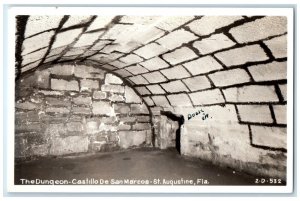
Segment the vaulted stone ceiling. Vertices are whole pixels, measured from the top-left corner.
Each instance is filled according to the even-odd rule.
[[[140,94],[149,106],[159,106],[163,107],[176,106],[189,106],[214,105],[232,103],[284,103],[286,99],[286,39],[287,30],[285,17],[273,16],[266,17],[262,16],[17,16],[16,43],[16,73],[17,79],[33,72],[40,67],[63,62],[83,63],[107,70],[127,80]]]

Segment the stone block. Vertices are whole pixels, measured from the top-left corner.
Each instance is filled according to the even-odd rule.
[[[99,82],[98,80],[82,79],[84,80],[80,80],[80,91],[91,91],[93,89],[99,89]]]
[[[163,82],[167,80],[160,72],[156,71],[157,72],[154,72],[143,74],[143,77],[145,77],[149,83],[158,83]]]
[[[89,141],[88,136],[67,136],[69,137],[61,138],[54,138],[52,141],[49,153],[51,155],[60,155],[76,153],[86,152],[88,151],[88,147]]]
[[[140,65],[144,66],[144,67],[150,71],[158,70],[164,68],[168,67],[170,65],[168,64],[163,60],[158,57],[154,57],[154,58],[148,60],[140,63]]]
[[[139,116],[137,119],[138,122],[150,122],[150,116]]]
[[[146,105],[144,104],[131,104],[130,106],[131,112],[129,113],[134,114],[149,114],[149,111]]]
[[[48,90],[50,91],[46,90],[40,90],[37,92],[46,96],[50,95],[51,96],[60,96],[64,95],[64,92],[58,91]]]
[[[72,107],[72,110],[74,114],[83,114],[87,115],[91,114],[91,109],[88,107]]]
[[[124,69],[120,69],[113,72],[115,72],[115,73],[122,77],[127,77],[133,75],[126,70]]]
[[[225,101],[222,95],[220,90],[218,89],[211,89],[213,90],[208,90],[199,92],[191,93],[189,95],[193,103],[193,105],[206,105],[220,103],[225,103]]]
[[[25,71],[35,67],[38,66],[41,61],[41,60],[45,55],[47,51],[47,48],[44,48],[38,51],[34,52],[33,52],[29,54],[22,56],[22,71]]]
[[[192,75],[196,75],[203,74],[213,71],[217,70],[222,69],[222,67],[213,57],[209,56],[205,56],[187,63],[184,63],[183,66],[187,68]]]
[[[101,99],[99,100],[103,99],[106,99],[107,97],[107,93],[106,92],[98,91],[94,91],[93,94],[93,98],[96,99]]]
[[[88,121],[86,124],[86,130],[87,134],[93,134],[98,132],[99,124],[97,121]]]
[[[134,123],[132,129],[135,130],[146,130],[151,129],[151,125],[148,123],[136,123],[135,125]]]
[[[250,62],[255,62],[268,60],[268,57],[262,48],[258,45],[248,45],[250,46],[246,46],[225,51],[215,54],[216,57],[224,64],[229,67],[232,66],[244,64]],[[239,55],[238,57],[235,55]]]
[[[49,46],[50,41],[53,35],[54,35],[54,31],[48,31],[50,32],[45,32],[29,38],[27,38],[24,40],[22,45],[23,45],[22,55],[25,55],[32,52],[37,50],[41,48]]]
[[[47,144],[42,144],[38,145],[32,145],[30,148],[31,156],[47,156],[49,153],[49,145]]]
[[[131,130],[131,125],[127,125],[127,124],[120,123],[118,126],[118,131],[127,130]]]
[[[246,83],[250,81],[250,77],[247,72],[243,69],[234,69],[232,70],[227,70],[221,71],[211,74],[208,75],[210,79],[211,79],[215,86],[221,87],[224,86],[228,86],[237,84]]]
[[[161,69],[161,73],[162,73],[169,79],[179,79],[183,78],[190,77],[190,75],[187,71],[182,65],[178,65],[178,66],[173,67],[162,70]]]
[[[133,146],[142,146],[146,141],[146,131],[120,131],[119,134],[120,141],[119,142],[119,146],[122,148],[126,149]]]
[[[170,50],[171,50],[180,46],[185,43],[187,43],[193,40],[197,39],[197,36],[190,32],[183,29],[179,29],[179,30],[174,31],[157,40],[158,43],[167,48]]]
[[[70,65],[66,64],[62,65],[60,64],[58,64],[50,68],[49,69],[50,73],[56,75],[70,76],[74,74],[74,65]]]
[[[112,94],[109,98],[110,101],[115,102],[124,102],[125,101],[125,97],[122,95],[116,94]]]
[[[32,16],[29,16],[26,26],[31,27],[30,29],[25,29],[24,37],[26,38],[32,35],[36,34],[40,32],[40,30],[47,30],[54,29],[58,27],[61,19],[62,19],[62,15],[61,17],[55,17],[48,15],[30,15]]]
[[[175,65],[182,62],[187,61],[192,59],[197,58],[197,56],[192,50],[187,47],[183,47],[179,49],[177,49],[169,53],[164,54],[163,57],[164,59],[170,63],[170,64]]]
[[[97,17],[90,25],[86,31],[90,31],[98,29],[104,28],[113,20],[114,16],[106,16],[100,15],[102,16],[97,16]]]
[[[164,88],[164,90],[167,92],[173,93],[178,92],[188,92],[189,90],[187,88],[180,80],[175,80],[177,81],[173,81],[166,83],[160,85]]]
[[[186,94],[180,93],[182,94],[167,95],[167,97],[171,105],[176,107],[187,106],[192,106],[192,104],[187,94]]]
[[[112,124],[116,122],[118,119],[114,116],[110,116],[112,117],[102,117],[99,119],[98,117],[97,120],[98,120],[102,123],[108,124]]]
[[[81,132],[83,130],[83,126],[81,122],[68,122],[66,125],[67,130],[70,132]]]
[[[195,77],[184,79],[182,80],[189,89],[191,91],[195,91],[205,89],[211,88],[211,85],[207,77],[205,76],[195,76]]]
[[[268,16],[263,18],[250,22],[244,24],[233,28],[229,31],[233,36],[239,43],[245,43],[249,42],[256,41],[267,38],[271,36],[283,34],[283,33],[287,32],[287,17],[283,16]]]
[[[129,116],[125,117],[120,117],[120,122],[127,123],[131,123],[135,122],[137,118],[133,116]]]
[[[117,131],[117,126],[114,125],[104,124],[102,121],[99,126],[99,131],[106,131],[104,132],[111,131],[112,132]]]
[[[265,64],[257,65],[249,67],[248,68],[252,76],[255,81],[267,81],[278,80],[287,79],[287,63],[285,62],[276,62],[276,61],[271,63]]]
[[[133,89],[127,86],[125,86],[125,102],[128,103],[140,103],[142,102],[141,98],[137,95]]]
[[[169,31],[171,31],[186,23],[194,18],[194,16],[165,16],[164,20],[160,21],[156,26],[157,27],[164,30]]]
[[[90,66],[80,65],[76,65],[74,69],[74,74],[76,77],[83,78],[87,78],[104,79],[105,71],[101,69],[92,67]]]
[[[160,85],[147,85],[147,87],[151,92],[153,94],[164,94],[165,92]]]
[[[58,99],[60,98],[52,97],[46,97],[45,100],[46,104],[50,105],[51,106],[56,106],[69,107],[71,106],[71,102],[67,99],[69,98]]]
[[[75,103],[77,105],[90,105],[92,104],[92,100],[91,97],[87,96],[83,96],[81,95],[73,98],[73,103]]]
[[[251,126],[252,136],[252,143],[256,145],[269,146],[267,147],[278,148],[287,148],[286,142],[287,140],[287,132],[286,128],[276,127],[255,126]]]
[[[68,80],[58,79],[51,79],[51,89],[56,90],[74,91],[79,91],[79,88],[78,81],[74,80],[66,81]]]
[[[271,51],[274,57],[277,58],[283,58],[287,57],[287,35],[282,35],[284,36],[277,37],[263,42],[268,46],[268,47]]]
[[[146,25],[141,27],[142,28],[141,32],[135,32],[139,34],[134,34],[130,37],[132,37],[132,40],[136,41],[139,44],[148,44],[148,43],[153,41],[159,38],[165,34],[164,31],[161,30],[153,26],[150,26]]]
[[[249,85],[251,86],[236,87],[224,89],[223,92],[227,102],[271,102],[278,101],[278,99],[274,86]]]
[[[104,32],[96,32],[94,33],[86,33],[82,34],[78,40],[76,42],[73,47],[77,47],[90,46],[94,44],[103,33]]]
[[[137,87],[135,88],[139,93],[141,95],[146,95],[151,94],[149,90],[145,87]]]
[[[204,55],[205,54],[211,53],[219,50],[231,47],[235,45],[235,43],[231,41],[228,37],[221,33],[222,34],[215,34],[209,37],[193,43],[193,46],[198,49],[200,53]]]
[[[42,129],[40,123],[32,122],[31,123],[27,123],[17,124],[15,126],[15,132],[17,133],[32,132],[41,132]]]
[[[33,110],[39,107],[38,106],[38,105],[35,104],[28,101],[24,101],[26,102],[17,102],[15,105],[16,108],[20,109],[29,110]]]
[[[139,75],[136,76],[128,78],[135,84],[138,85],[145,84],[149,84],[149,83],[143,76]]]
[[[104,102],[102,101],[96,102],[94,101],[92,105],[92,113],[96,115],[106,115],[111,116],[113,113],[113,109],[109,103],[108,102]]]
[[[279,87],[282,95],[284,99],[284,101],[287,101],[287,84],[280,84]]]
[[[241,120],[241,121],[245,122],[264,123],[273,123],[273,121],[270,110],[268,105],[238,105],[237,107],[238,109]]]
[[[134,53],[135,53],[140,56],[146,59],[150,59],[151,58],[159,55],[169,50],[166,49],[166,48],[156,43],[152,43],[148,44],[134,51]]]
[[[67,114],[71,111],[70,110],[66,108],[59,108],[53,107],[49,107],[45,109],[45,112],[48,113],[54,113]]]
[[[123,84],[123,81],[118,77],[112,74],[108,74],[110,73],[106,74],[105,79],[105,84]]]
[[[56,36],[55,42],[53,43],[52,48],[52,49],[57,48],[63,46],[69,45],[70,43],[74,42],[77,37],[81,34],[83,29],[81,28],[77,28],[79,29],[74,29],[67,31],[58,33]]]
[[[120,103],[116,104],[113,104],[113,107],[116,114],[128,114],[130,112],[130,108],[129,105],[125,104],[121,104]]]
[[[273,105],[273,108],[275,116],[276,122],[279,124],[287,124],[287,111],[286,107],[287,109],[286,105]]]
[[[137,64],[137,65],[130,66],[126,68],[125,69],[134,75],[136,75],[148,72],[148,70],[141,66]]]
[[[119,60],[127,64],[128,65],[134,64],[135,63],[139,63],[143,61],[144,60],[140,57],[134,54],[130,54],[124,57],[121,57]]]
[[[143,97],[143,99],[148,106],[153,106],[154,104],[153,100],[149,97]]]
[[[119,93],[124,93],[124,86],[120,85],[102,85],[101,88],[102,91],[104,92]]]
[[[195,33],[202,36],[204,35],[208,35],[214,32],[218,29],[229,25],[233,23],[238,20],[243,19],[243,17],[239,16],[203,16],[201,19],[193,21],[189,24],[187,26]]]
[[[170,105],[167,98],[164,96],[153,96],[151,97],[154,102],[156,106],[167,107],[171,106]]]

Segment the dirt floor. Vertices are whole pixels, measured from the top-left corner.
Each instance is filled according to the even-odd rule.
[[[87,154],[72,156],[68,156],[52,158],[42,158],[32,161],[23,162],[15,164],[15,184],[29,184],[27,180],[34,180],[40,184],[48,184],[49,180],[61,180],[58,182],[69,182],[63,184],[98,184],[108,182],[107,184],[142,184],[155,185],[153,184],[168,185],[174,184],[193,185],[255,185],[255,179],[256,177],[227,168],[221,168],[199,160],[180,156],[175,149],[161,150],[149,148],[143,148],[141,149],[135,149],[105,153]],[[185,180],[192,180],[191,184]]]

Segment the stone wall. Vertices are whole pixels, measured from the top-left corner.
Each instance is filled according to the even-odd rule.
[[[128,148],[134,146],[147,146],[151,145],[151,125],[149,111],[147,107],[133,89],[125,84],[122,80],[114,75],[90,66],[71,64],[64,64],[51,66],[46,69],[37,71],[28,77],[24,78],[17,83],[16,88],[15,137],[16,143],[16,158],[24,157],[69,154],[81,152],[109,151],[121,148]]]

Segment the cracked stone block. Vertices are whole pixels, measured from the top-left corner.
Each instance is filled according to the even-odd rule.
[[[215,86],[221,87],[222,86],[227,86],[232,85],[249,82],[250,81],[250,77],[247,72],[243,69],[234,69],[232,70],[227,70],[221,71],[211,74],[208,75],[210,79],[211,79]]]
[[[35,64],[36,67],[41,61],[41,60],[45,55],[47,51],[47,48],[45,48],[40,50],[39,51],[28,54],[23,56],[22,58],[23,58],[22,62],[22,66],[24,66],[33,62],[38,62],[36,63]]]
[[[280,84],[279,87],[282,95],[285,101],[287,101],[287,84]]]
[[[96,115],[106,115],[111,116],[113,113],[113,108],[111,106],[108,102],[98,101],[94,101],[92,105],[92,113]]]
[[[107,97],[107,93],[106,92],[98,91],[94,91],[93,96],[94,99],[106,99]]]
[[[170,105],[166,97],[164,96],[152,96],[152,100],[153,100],[156,106],[167,107],[171,106]]]
[[[52,141],[49,153],[51,155],[61,155],[73,153],[87,152],[88,151],[88,147],[89,141],[88,136],[67,136],[69,137],[61,138],[54,138]]]
[[[90,25],[86,31],[86,32],[95,30],[104,28],[109,25],[114,18],[116,16],[97,16],[97,17]]]
[[[279,124],[287,124],[287,106],[285,105],[273,105],[273,109],[275,116],[276,122]]]
[[[287,63],[285,62],[276,62],[276,61],[271,63],[265,64],[257,65],[249,67],[248,68],[252,76],[255,81],[265,81],[278,80],[287,79]]]
[[[124,57],[121,57],[119,60],[127,64],[128,65],[130,65],[136,63],[138,63],[144,60],[140,57],[134,54],[130,54]]]
[[[169,66],[169,64],[168,64],[163,60],[158,57],[154,57],[156,58],[153,58],[144,62],[141,62],[140,65],[144,66],[146,68],[150,71],[158,70],[162,68],[165,68]]]
[[[116,114],[128,114],[130,112],[130,108],[127,104],[117,103],[112,105],[114,106],[113,107]]]
[[[157,40],[158,43],[170,50],[171,50],[180,46],[184,43],[187,43],[193,40],[197,39],[197,36],[190,32],[183,29],[181,29],[172,32]]]
[[[287,132],[286,128],[276,127],[255,126],[251,126],[252,136],[252,140],[253,144],[258,145],[267,146],[277,148],[287,148],[286,144],[287,136]]]
[[[186,47],[181,47],[183,48],[177,49],[169,53],[163,55],[163,58],[167,61],[173,65],[196,58],[197,58],[197,55],[190,49]]]
[[[99,82],[98,80],[82,79],[84,80],[80,80],[80,91],[91,91],[93,89],[99,89]]]
[[[156,71],[157,72],[146,73],[148,74],[143,74],[143,76],[149,81],[147,82],[153,83],[157,83],[166,81],[166,79],[161,73]]]
[[[124,86],[118,85],[102,85],[101,88],[102,91],[105,92],[120,93],[124,93]]]
[[[79,114],[90,115],[91,113],[91,109],[87,107],[72,107],[72,110],[74,114]]]
[[[75,91],[79,91],[79,88],[78,81],[74,80],[66,81],[68,80],[58,79],[51,79],[51,89],[56,90],[60,90]]]
[[[26,38],[33,35],[38,33],[44,30],[47,30],[54,29],[58,28],[60,22],[62,18],[62,17],[53,16],[45,15],[30,15],[26,24],[27,27],[30,27],[30,29],[25,29],[24,38]]]
[[[62,65],[60,64],[56,64],[58,65],[55,65],[49,69],[50,73],[56,75],[62,75],[66,76],[73,75],[74,73],[74,65],[70,65],[66,64]]]
[[[148,106],[154,106],[154,104],[153,100],[149,97],[143,97],[143,99],[146,103]]]
[[[75,103],[77,105],[90,105],[92,104],[92,100],[91,97],[87,96],[84,96],[80,95],[80,96],[73,98],[73,103]]]
[[[29,53],[45,47],[48,47],[52,36],[54,35],[54,31],[48,31],[50,32],[45,32],[30,38],[24,40],[22,45],[23,45],[22,55],[25,55]]]
[[[65,28],[70,27],[75,25],[84,24],[90,21],[91,20],[91,16],[85,16],[75,15],[71,15],[68,19],[64,24],[62,28],[62,29]]]
[[[193,43],[193,46],[198,49],[201,54],[206,54],[210,53],[223,49],[231,47],[235,45],[235,43],[231,41],[228,37],[221,33],[222,34],[215,34],[209,37]]]
[[[241,120],[241,121],[245,122],[264,123],[273,123],[273,121],[270,110],[268,105],[238,105],[237,107],[238,109]]]
[[[74,69],[74,74],[76,77],[83,78],[95,78],[104,79],[104,76],[105,72],[101,69],[88,66],[82,65],[76,65]]]
[[[233,23],[238,20],[243,19],[243,17],[239,16],[203,16],[201,19],[197,20],[194,21],[187,25],[193,32],[197,34],[202,36],[204,35],[208,35],[214,32],[218,29],[229,25]]]
[[[268,16],[263,18],[250,22],[244,24],[233,28],[229,31],[236,40],[240,43],[244,43],[261,40],[271,36],[282,34],[286,32],[287,32],[287,18],[283,16]]]
[[[223,90],[224,95],[227,101],[230,102],[271,102],[278,101],[278,99],[274,86],[269,86],[253,85],[249,85],[251,86],[236,87],[228,88]]]
[[[161,87],[160,85],[147,85],[147,87],[151,92],[153,94],[164,94],[165,92]]]
[[[173,67],[162,70],[161,69],[161,73],[162,73],[169,79],[179,79],[183,78],[190,77],[190,75],[182,65],[178,65],[178,66]]]
[[[184,79],[182,80],[185,84],[191,91],[195,91],[205,89],[211,88],[211,85],[207,77],[205,76],[194,76],[196,77]]]
[[[74,44],[73,48],[74,47],[91,46],[92,45],[97,41],[103,32],[98,32],[94,33],[88,33],[82,34],[75,44]]]
[[[187,92],[189,91],[186,87],[180,80],[175,80],[177,81],[173,81],[168,83],[161,84],[161,85],[167,93],[168,92],[172,93],[179,92]]]
[[[164,16],[164,20],[160,21],[156,26],[157,27],[164,30],[169,31],[171,31],[186,23],[194,18],[194,16]]]
[[[264,42],[268,47],[271,51],[274,57],[277,58],[283,58],[287,57],[287,35],[282,36],[278,37],[265,41]]]
[[[140,103],[142,102],[141,98],[137,95],[133,89],[127,86],[125,86],[125,102],[128,103]]]
[[[115,71],[114,72],[122,77],[127,77],[133,75],[126,70],[124,69],[120,69]]]
[[[191,93],[189,95],[193,103],[193,105],[205,105],[209,104],[224,103],[225,101],[222,95],[220,90],[218,89],[211,89],[213,90],[208,90],[199,92]]]
[[[106,74],[105,79],[105,84],[123,84],[123,81],[118,77],[112,74]]]
[[[119,146],[122,148],[126,149],[133,146],[140,146],[146,143],[146,138],[147,132],[145,131],[120,131],[119,134],[120,141],[119,142]]]
[[[140,93],[138,94],[145,95],[151,94],[147,88],[145,87],[136,87],[135,89]]]
[[[146,105],[144,103],[142,104],[131,104],[130,106],[131,112],[129,113],[134,114],[149,114],[149,111]]]
[[[128,78],[133,82],[133,83],[137,85],[144,84],[149,84],[149,83],[143,76],[139,75],[136,76]]]
[[[55,42],[53,43],[52,48],[52,49],[57,48],[59,47],[68,45],[75,41],[75,40],[82,32],[82,28],[78,28],[80,29],[74,29],[67,31],[58,33],[56,36]]]
[[[134,51],[134,53],[146,59],[150,59],[151,58],[159,55],[169,50],[167,50],[167,49],[160,45],[156,43],[151,43],[149,44],[148,44]]]
[[[172,94],[167,96],[168,100],[169,100],[171,105],[176,107],[181,106],[187,106],[191,107],[192,105],[190,100],[187,94],[186,94],[180,93],[182,94],[176,94],[172,95]]]
[[[209,56],[205,56],[187,63],[184,63],[183,66],[186,67],[189,72],[193,74],[191,75],[198,75],[208,73],[212,71],[218,70],[223,68],[213,57]]]
[[[135,75],[145,73],[149,71],[140,65],[138,64],[133,66],[132,66],[125,68],[125,69]]]
[[[237,48],[233,49],[217,53],[217,54],[214,55],[223,63],[227,66],[229,67],[232,66],[244,64],[250,62],[264,61],[268,59],[268,57],[262,48],[258,45],[250,45],[245,47]],[[235,55],[239,55],[238,57]]]

